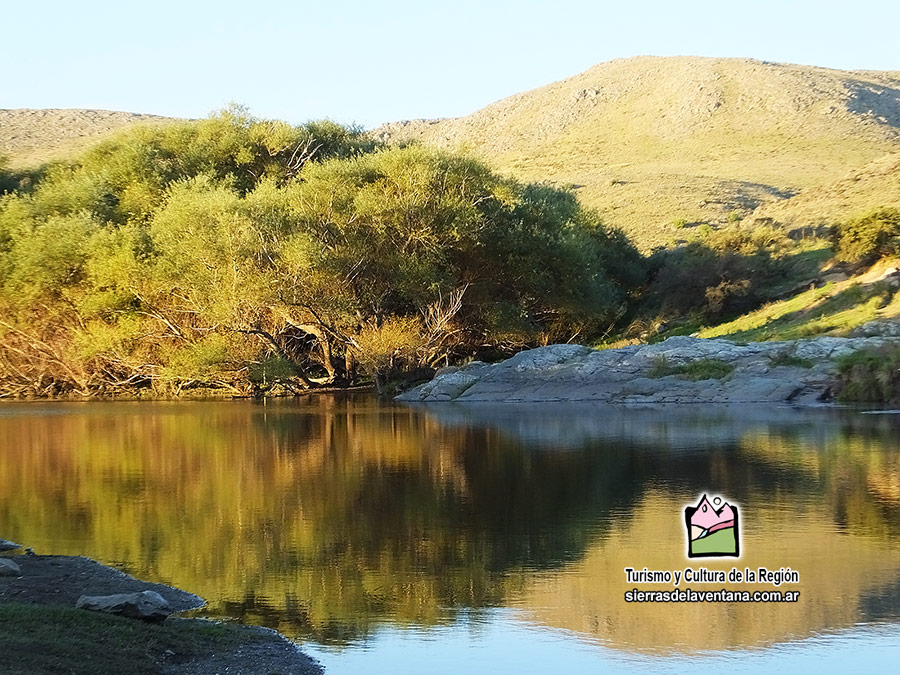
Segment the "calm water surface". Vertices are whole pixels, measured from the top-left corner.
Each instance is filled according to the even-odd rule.
[[[203,614],[272,626],[303,644],[334,675],[344,673],[621,672],[840,672],[894,668],[900,661],[900,415],[779,408],[625,410],[588,405],[404,407],[366,397],[322,397],[282,402],[0,404],[0,536],[24,542],[42,553],[84,554],[143,578],[181,587],[209,599]],[[623,569],[644,566],[654,570],[791,568],[800,574],[798,603],[625,603],[626,589],[669,590],[673,585],[627,584]],[[687,559],[682,509],[708,489],[741,506],[741,559]],[[696,590],[719,590],[723,584],[688,584]],[[774,585],[726,586],[735,589],[774,590]]]

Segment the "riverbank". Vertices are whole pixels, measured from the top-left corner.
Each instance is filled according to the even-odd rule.
[[[278,393],[266,393],[262,395],[239,394],[223,389],[209,389],[187,390],[175,395],[154,393],[152,389],[128,390],[113,394],[90,394],[86,395],[75,392],[37,396],[26,395],[20,396],[8,396],[0,392],[0,402],[52,401],[59,402],[84,402],[95,401],[118,402],[147,402],[208,401],[248,400],[259,401],[348,393],[367,393],[376,391],[375,384],[364,384],[345,387],[325,386],[297,391],[282,390]]]
[[[900,344],[900,338],[882,336],[845,338],[821,336],[812,339],[741,344],[722,339],[706,339],[679,336],[654,344],[633,345],[601,351],[577,345],[552,345],[522,352],[500,363],[492,364],[473,362],[461,368],[443,369],[433,380],[398,396],[396,400],[408,402],[524,402],[587,401],[631,405],[670,403],[682,404],[787,403],[809,405],[831,401],[835,397],[840,359],[860,351]]]
[[[279,673],[283,675],[322,675],[322,668],[285,637],[272,630],[254,626],[172,617],[160,623],[152,623],[74,608],[79,596],[153,591],[164,597],[175,614],[205,606],[204,599],[180,589],[139,580],[85,557],[41,555],[11,555],[4,558],[14,562],[19,569],[18,576],[0,575],[0,670],[11,675],[62,672],[78,675],[112,675],[125,672],[135,675],[194,675]]]

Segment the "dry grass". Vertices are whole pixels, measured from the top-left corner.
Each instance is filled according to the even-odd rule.
[[[672,244],[684,235],[674,222],[722,224],[735,217],[748,216],[755,208],[840,179],[853,167],[861,167],[900,148],[900,73],[851,72],[738,59],[636,57],[601,64],[571,78],[507,98],[464,118],[388,124],[373,133],[390,140],[418,139],[429,144],[471,151],[518,178],[575,186],[581,201],[600,210],[610,224],[622,226],[644,249]]]
[[[752,216],[759,219],[769,218],[791,229],[830,227],[866,212],[883,207],[900,207],[900,151],[882,157],[860,168],[852,170],[840,179],[826,185],[809,189],[791,199],[761,206]]]
[[[66,158],[117,130],[135,124],[157,123],[171,121],[171,118],[116,111],[68,109],[0,109],[0,154],[7,157],[12,168],[31,168],[48,161]]]

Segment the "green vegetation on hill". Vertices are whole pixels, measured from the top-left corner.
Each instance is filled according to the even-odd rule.
[[[844,260],[854,262],[862,260],[870,261],[883,257],[900,255],[900,208],[882,208],[849,220],[843,223],[835,230],[834,235],[837,253]]]
[[[778,294],[786,283],[791,284],[793,279],[814,274],[822,255],[815,252],[822,243],[815,241],[797,243],[788,239],[782,231],[767,226],[754,228],[732,225],[717,231],[701,232],[684,245],[656,253],[650,257],[654,274],[641,310],[668,320],[693,316],[706,320],[738,314],[757,307],[763,301]]]
[[[697,334],[703,338],[723,337],[744,342],[806,338],[821,335],[846,336],[864,324],[877,319],[894,318],[900,315],[900,296],[895,285],[886,282],[860,283],[851,281],[827,285],[802,292],[788,299],[773,302],[728,322],[702,329]]]
[[[625,236],[607,228],[568,192],[499,177],[479,161],[424,148],[382,149],[358,131],[321,121],[298,127],[253,119],[235,108],[205,121],[134,127],[94,147],[73,162],[47,166],[0,201],[0,396],[131,394],[145,389],[156,395],[215,389],[236,394],[294,391],[320,384],[349,385],[371,377],[378,385],[389,375],[468,356],[595,334],[623,315],[629,296],[644,279],[644,262]]]
[[[840,381],[838,395],[839,400],[850,402],[888,403],[897,404],[900,400],[900,348],[896,345],[882,345],[884,346],[859,351],[845,357],[840,362]]]
[[[694,334],[703,338],[723,338],[744,342],[802,339],[820,335],[843,336],[858,334],[866,322],[900,319],[900,279],[897,272],[897,210],[880,208],[848,219],[833,229],[830,239],[816,237],[792,239],[771,226],[732,226],[700,234],[685,245],[649,256],[650,282],[619,327],[620,331],[605,338],[598,346],[604,348],[646,340],[658,341],[674,335]]]
[[[712,316],[700,317],[707,326],[698,332],[699,337],[724,337],[744,341],[784,340],[823,335],[846,335],[871,320],[896,318],[900,313],[900,297],[896,258],[900,253],[900,210],[893,208],[879,208],[845,220],[832,230],[831,246],[821,239],[821,248],[809,251],[808,262],[818,263],[812,268],[807,266],[806,273],[792,273],[785,276],[795,285],[804,278],[811,287],[797,290],[788,297],[776,292],[769,292],[770,302],[716,326]],[[872,265],[854,278],[833,268],[830,274],[819,274],[817,268],[827,263],[833,252],[836,260],[855,265]],[[802,258],[795,247],[790,255],[794,258]],[[759,280],[761,267],[753,277]]]

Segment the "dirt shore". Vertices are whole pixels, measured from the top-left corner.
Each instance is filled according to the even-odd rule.
[[[201,607],[206,603],[202,598],[177,588],[142,581],[85,557],[38,555],[9,555],[21,568],[21,577],[0,576],[0,605],[35,605],[43,607],[72,609],[80,595],[102,595],[150,590],[157,592],[167,600],[176,613]],[[276,632],[260,627],[229,624],[230,634],[226,649],[209,649],[185,655],[166,650],[149,664],[152,671],[167,675],[193,675],[278,673],[282,675],[321,675],[323,671],[319,664],[301,652],[297,646]],[[171,617],[164,624],[176,628],[195,624],[205,620]],[[0,654],[0,669],[13,668],[8,672],[29,673],[49,671],[23,669],[16,663],[5,662]],[[92,673],[90,663],[71,665],[73,673]]]

